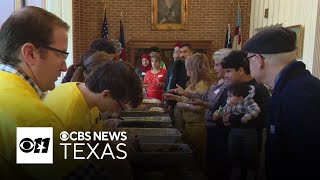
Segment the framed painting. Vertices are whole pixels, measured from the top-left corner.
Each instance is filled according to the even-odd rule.
[[[301,25],[296,25],[287,27],[286,28],[291,30],[295,32],[296,32],[297,37],[296,42],[296,57],[297,59],[302,58],[303,50],[303,26]]]
[[[151,26],[152,30],[185,30],[186,28],[187,12],[187,0],[151,0]]]

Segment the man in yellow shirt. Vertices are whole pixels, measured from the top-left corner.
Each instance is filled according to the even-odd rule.
[[[94,131],[99,120],[99,112],[107,112],[105,111],[116,113],[122,110],[125,104],[129,104],[133,107],[137,107],[141,103],[143,98],[141,81],[135,72],[134,68],[125,63],[117,61],[113,61],[106,53],[100,52],[96,52],[87,59],[86,62],[92,62],[90,67],[86,67],[86,69],[94,69],[86,75],[84,83],[76,82],[65,83],[56,88],[48,94],[44,100],[44,103],[53,111],[57,114],[62,121],[65,128],[68,132],[75,131]],[[101,127],[97,129],[102,129]]]
[[[26,7],[15,12],[5,21],[0,30],[0,135],[0,179],[17,179],[17,176],[26,177],[31,177],[34,179],[58,179],[75,177],[85,171],[82,175],[90,174],[92,178],[100,177],[94,166],[86,162],[72,161],[63,160],[63,156],[59,146],[59,133],[64,129],[61,120],[48,108],[44,104],[41,100],[44,96],[44,92],[54,89],[55,85],[54,83],[60,75],[61,71],[67,71],[65,60],[68,55],[67,49],[68,45],[68,34],[69,26],[63,21],[55,15],[37,7]],[[16,127],[53,127],[53,135],[54,163],[47,165],[16,165]]]
[[[135,74],[134,68],[123,62],[119,61],[113,61],[106,53],[100,52],[96,52],[85,61],[88,62],[100,62],[98,63],[91,63],[93,67],[86,67],[89,69],[94,69],[86,75],[84,83],[80,82],[75,82],[65,83],[56,88],[47,95],[44,102],[47,106],[57,114],[62,121],[66,131],[70,133],[71,131],[82,132],[105,130],[110,131],[115,129],[117,125],[117,120],[111,120],[103,121],[104,125],[108,125],[102,128],[102,123],[99,114],[107,111],[113,113],[121,111],[126,104],[136,107],[141,103],[143,98],[141,81],[136,73]],[[128,161],[124,160],[115,160],[106,158],[103,163],[102,161],[94,161],[100,164],[111,174],[113,179],[131,179],[132,177]],[[85,151],[90,150],[85,148],[83,150]],[[112,127],[107,129],[106,127]]]

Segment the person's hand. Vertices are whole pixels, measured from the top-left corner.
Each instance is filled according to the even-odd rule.
[[[158,83],[156,86],[159,88],[163,87],[164,84],[162,83]]]
[[[143,84],[141,85],[145,88],[151,86],[148,84]]]
[[[167,100],[172,100],[176,101],[178,96],[170,93],[164,93],[163,96],[164,99]]]
[[[242,124],[246,124],[248,121],[248,119],[241,118],[241,122]]]
[[[195,105],[203,106],[204,105],[204,101],[201,100],[196,98],[193,98],[191,102],[189,102],[190,104]]]
[[[106,131],[115,131],[118,127],[118,123],[119,125],[118,119],[107,119],[109,120],[104,120],[103,123],[103,130]]]
[[[217,121],[219,117],[217,113],[213,113],[213,121]]]
[[[229,121],[230,113],[223,113],[222,117],[223,123],[229,123]]]
[[[186,95],[186,91],[180,86],[177,84],[176,85],[177,88],[168,90],[169,94],[170,93],[181,95],[185,95],[184,96]]]
[[[176,103],[176,107],[179,109],[184,109],[186,107],[185,103],[181,102],[177,102],[179,103]]]

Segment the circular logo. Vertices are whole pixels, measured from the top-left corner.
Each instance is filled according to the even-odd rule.
[[[21,140],[20,143],[19,148],[20,146],[21,151],[26,152],[24,153],[28,153],[32,151],[34,146],[34,141],[29,138],[25,138]]]
[[[68,132],[64,131],[63,130],[60,134],[60,139],[63,141],[67,141],[69,139],[69,135]]]

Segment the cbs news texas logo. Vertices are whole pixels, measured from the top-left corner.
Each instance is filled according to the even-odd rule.
[[[16,142],[16,163],[19,164],[53,164],[53,128],[51,127],[17,127]]]

